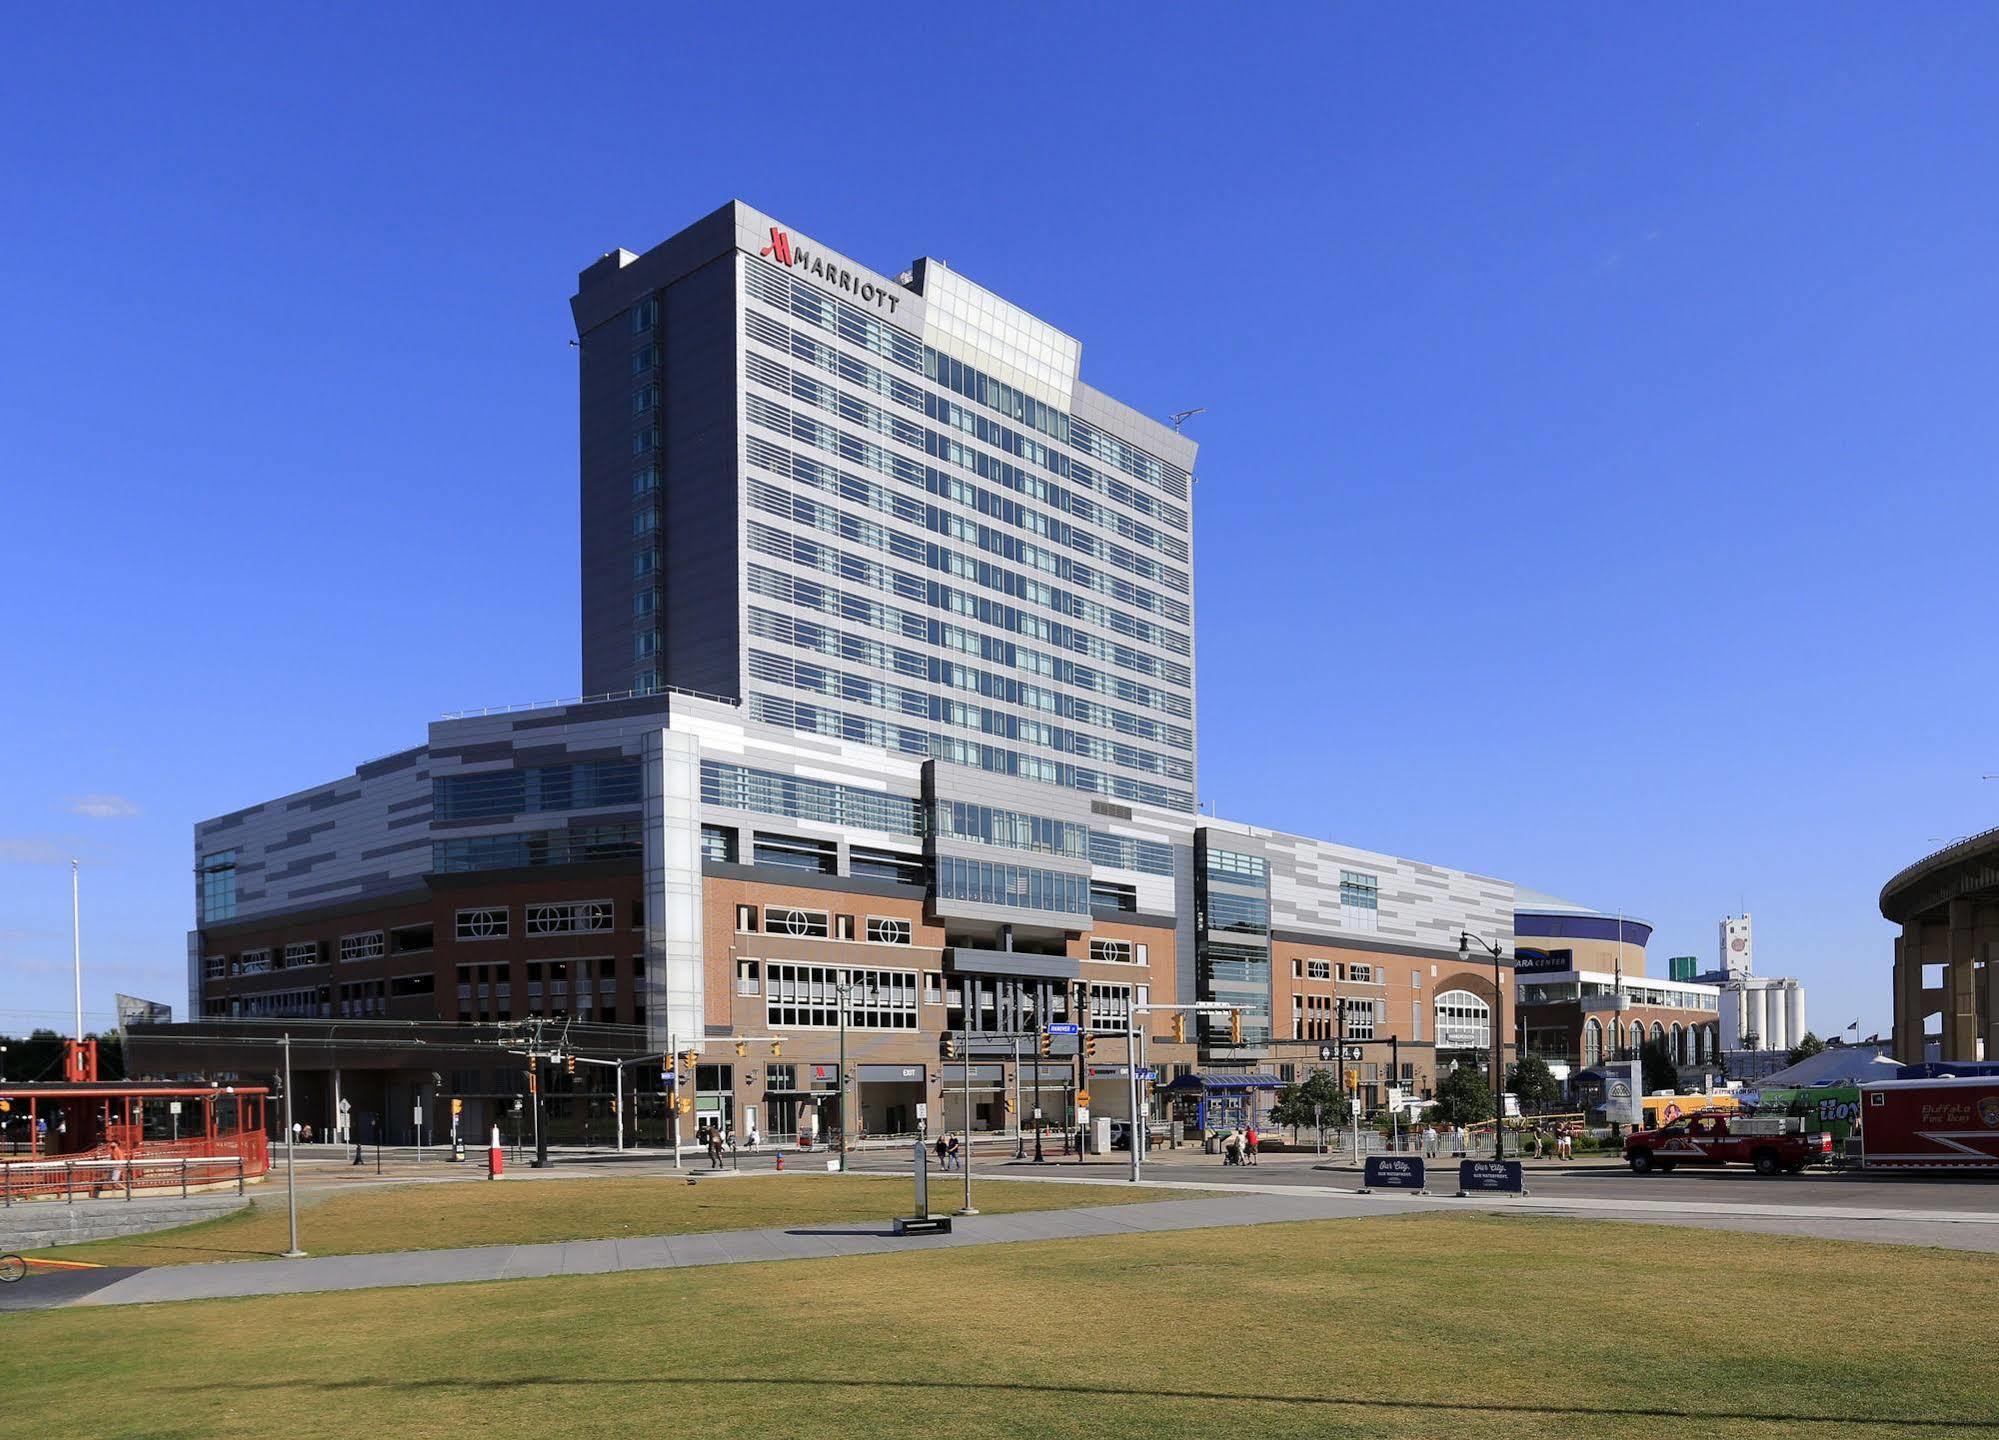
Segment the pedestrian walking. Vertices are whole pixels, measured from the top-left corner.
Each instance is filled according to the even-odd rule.
[[[963,1159],[959,1137],[954,1134],[949,1137],[947,1156],[947,1168],[961,1170],[963,1166]]]
[[[940,1132],[934,1143],[938,1166],[940,1170],[949,1170],[947,1137]]]
[[[1260,1137],[1253,1123],[1247,1127],[1244,1138],[1244,1158],[1246,1163],[1252,1166],[1256,1164]]]
[[[1533,1155],[1537,1160],[1543,1157],[1543,1132],[1538,1123],[1533,1129]]]
[[[1240,1165],[1242,1161],[1242,1150],[1243,1138],[1241,1132],[1232,1125],[1223,1142],[1225,1165]]]
[[[761,1142],[760,1130],[753,1121],[749,1128],[748,1141],[749,1148],[753,1154],[759,1150]]]
[[[1572,1130],[1568,1123],[1564,1122],[1558,1130],[1557,1141],[1557,1158],[1562,1161],[1566,1161],[1572,1158]]]
[[[723,1133],[718,1126],[708,1131],[707,1147],[712,1169],[718,1169],[722,1167],[723,1148]]]

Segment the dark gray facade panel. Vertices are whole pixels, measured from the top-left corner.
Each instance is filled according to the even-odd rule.
[[[356,776],[364,781],[393,773],[416,766],[424,759],[427,753],[425,747],[414,747],[408,750],[356,767]]]
[[[514,747],[510,741],[495,741],[454,746],[438,746],[433,751],[434,757],[441,760],[453,760],[462,764],[509,760],[513,759]]]

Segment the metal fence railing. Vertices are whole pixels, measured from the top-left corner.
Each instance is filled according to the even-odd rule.
[[[187,1196],[193,1191],[233,1182],[239,1195],[245,1193],[246,1169],[243,1156],[187,1156],[160,1158],[33,1161],[0,1161],[0,1206],[10,1207],[18,1201],[62,1199],[68,1204],[79,1200],[145,1198],[163,1193]]]

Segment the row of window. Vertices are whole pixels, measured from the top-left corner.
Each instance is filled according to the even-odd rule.
[[[433,814],[439,820],[503,818],[521,814],[639,804],[642,797],[642,770],[637,760],[605,760],[441,777],[433,779]]]
[[[987,905],[1074,914],[1090,913],[1090,885],[1086,877],[1025,867],[940,855],[936,861],[936,892],[939,900],[956,900]]]
[[[1202,923],[1207,930],[1246,936],[1267,936],[1270,928],[1270,908],[1268,899],[1210,888],[1204,896],[1205,912]]]
[[[766,965],[766,1020],[774,1028],[835,1028],[843,1022],[849,1027],[867,1030],[914,1030],[918,1028],[918,977],[915,971],[841,968],[770,960]]]
[[[1250,882],[1260,885],[1267,884],[1267,861],[1261,856],[1219,849],[1211,846],[1206,853],[1206,868],[1209,875],[1233,880]]]
[[[1386,972],[1382,967],[1363,962],[1332,961],[1312,958],[1293,958],[1293,978],[1316,980],[1336,980],[1367,984],[1386,984]],[[1412,988],[1420,987],[1420,975],[1412,970],[1410,977]]]
[[[1060,651],[1067,650],[1189,691],[1192,684],[1192,669],[1181,662],[1126,646],[1090,630],[1078,628],[1004,602],[942,585],[924,584],[906,598],[933,611],[960,615],[983,626],[1045,642]],[[747,564],[748,588],[760,596],[944,647],[972,652],[974,634],[939,618],[762,565],[753,560]],[[859,582],[877,589],[870,575],[857,575]],[[1024,662],[1015,668],[1036,668]],[[1072,675],[1068,683],[1083,684]]]
[[[944,546],[867,525],[831,507],[813,507],[813,502],[792,496],[785,518],[830,535],[847,537],[850,543],[919,565],[935,573],[953,576],[991,591],[1021,598],[1042,610],[1082,620],[1105,631],[1141,641],[1174,656],[1191,656],[1191,639],[1187,632],[1096,601],[1088,592],[1099,588],[1093,581],[1077,590],[1037,579],[1015,564],[997,564]],[[861,556],[835,554],[838,564],[813,556],[797,561],[830,571],[871,577],[877,588],[910,597],[921,595],[925,582],[921,576],[894,570]],[[1119,595],[1126,603],[1158,613],[1162,607]],[[762,418],[759,408],[752,406],[751,418]]]
[[[754,649],[748,655],[747,668],[753,679],[917,719],[1020,742],[1065,754],[1180,780],[1192,780],[1192,759],[1165,755],[1076,727],[1050,723],[1004,709],[933,694],[865,674]]]
[[[842,739],[911,756],[923,756],[1019,778],[1185,812],[1194,810],[1192,792],[1113,772],[1105,772],[978,741],[938,733],[753,690],[746,705],[751,719],[797,731]]]
[[[433,842],[432,870],[441,873],[457,873],[501,869],[640,859],[642,851],[641,826],[630,823],[511,833],[504,835],[454,838]]]
[[[739,905],[736,912],[736,929],[744,933],[762,933],[803,938],[828,938],[850,941],[855,938],[856,916],[796,907]],[[912,941],[912,923],[906,918],[866,916],[864,933],[867,943],[908,946]]]
[[[844,340],[914,372],[919,373],[976,402],[1064,442],[1184,501],[1190,479],[1184,470],[1101,432],[1040,402],[1029,404],[1027,398],[967,365],[922,345],[915,337],[822,293],[778,268],[753,260],[745,266],[745,286],[753,296]]]
[[[616,926],[616,905],[612,900],[602,900],[529,903],[523,906],[523,935],[533,938],[577,934],[611,932]],[[457,910],[455,917],[455,938],[460,941],[500,940],[510,938],[510,907],[474,907]]]
[[[861,440],[834,441],[841,433],[772,401],[749,407],[752,418],[769,429],[835,454],[855,453],[873,469],[914,485],[919,479],[931,493],[957,492],[950,497],[963,507],[1003,519],[1010,527],[1048,538],[1063,549],[1106,560],[1185,595],[1192,591],[1186,570],[1125,549],[1101,535],[959,482],[954,484],[927,468]],[[750,378],[790,398],[940,458],[954,458],[963,450],[959,443],[888,414],[810,378],[798,376],[752,352],[745,355]],[[1184,539],[1112,511],[1057,484],[1012,471],[995,476],[1011,489],[1043,499],[1084,524],[1104,527],[1135,544],[1185,563],[1189,553]],[[823,483],[839,474],[828,469],[820,478],[819,487],[942,533],[936,514],[926,518],[922,509],[905,504],[907,498],[861,481],[859,491],[845,483],[857,477],[840,476],[841,485]],[[983,466],[963,466],[985,473],[995,461]]]
[[[947,801],[935,805],[933,821],[937,834],[1001,847],[1083,858],[1088,854],[1090,830],[1085,825],[963,801]]]
[[[1129,736],[1192,752],[1193,740],[1191,728],[1026,680],[836,629],[751,605],[749,612],[750,634],[819,655],[838,658],[920,682],[977,693],[982,697],[1041,711]],[[905,690],[899,706],[905,713],[928,715],[937,707],[938,698]]]
[[[921,834],[920,807],[914,799],[874,790],[708,760],[701,761],[701,799],[707,804],[757,813],[772,814],[882,832],[915,836]]]

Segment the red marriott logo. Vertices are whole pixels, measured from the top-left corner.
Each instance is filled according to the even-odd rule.
[[[768,244],[761,247],[759,254],[789,268],[809,275],[823,282],[830,288],[840,290],[893,315],[899,305],[900,293],[885,282],[879,284],[807,249],[804,245],[794,246],[786,230],[770,226]]]
[[[763,256],[773,258],[779,263],[789,267],[792,263],[792,254],[787,232],[773,226],[769,232],[771,241],[758,252]]]

